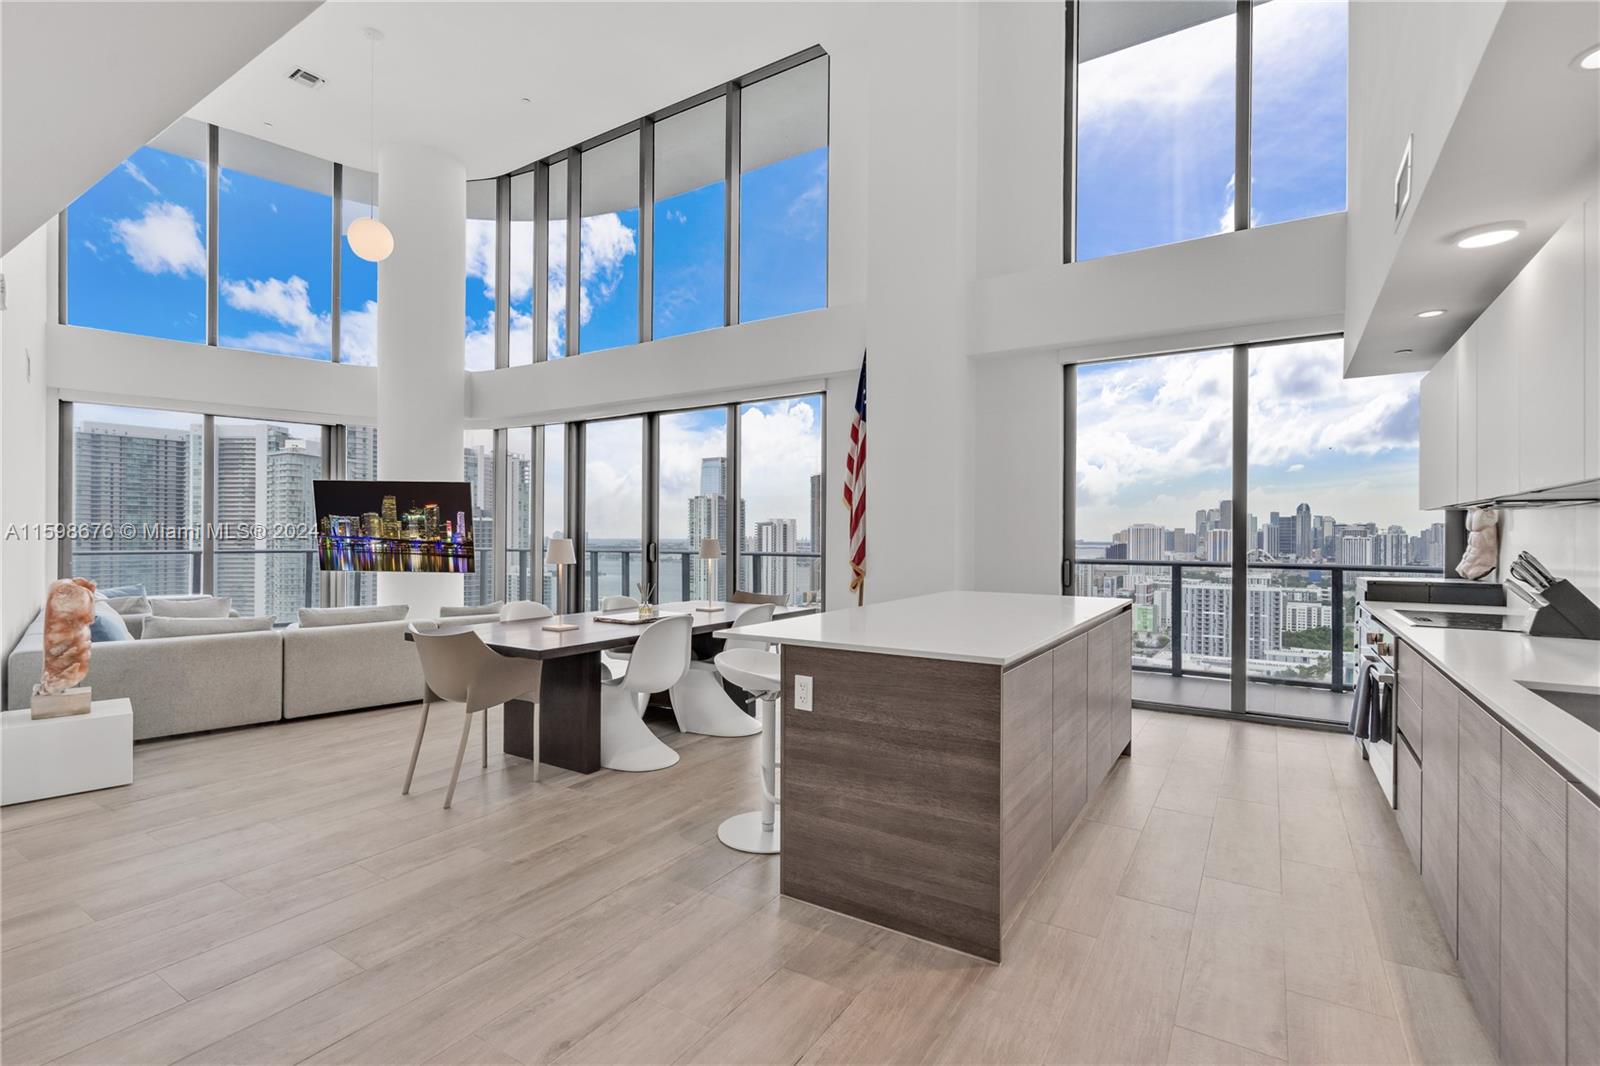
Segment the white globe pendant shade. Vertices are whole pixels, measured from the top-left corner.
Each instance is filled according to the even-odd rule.
[[[355,255],[367,261],[379,262],[387,258],[394,250],[394,240],[392,234],[383,223],[374,218],[360,218],[353,221],[348,228],[346,236]]]

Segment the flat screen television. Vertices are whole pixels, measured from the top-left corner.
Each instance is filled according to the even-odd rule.
[[[317,480],[313,485],[317,522],[320,569],[327,571],[470,573],[474,571],[471,492],[467,482]]]

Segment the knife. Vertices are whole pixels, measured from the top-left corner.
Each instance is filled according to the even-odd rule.
[[[1523,564],[1520,558],[1516,561],[1512,562],[1509,569],[1512,576],[1536,591],[1541,590],[1541,584]]]
[[[1505,587],[1513,591],[1518,597],[1522,599],[1530,606],[1537,609],[1547,606],[1547,601],[1525,586],[1520,581],[1513,578],[1508,578],[1503,583]]]
[[[1551,573],[1538,559],[1527,552],[1521,552],[1518,559],[1523,562],[1537,575],[1541,578],[1545,586],[1556,583]]]

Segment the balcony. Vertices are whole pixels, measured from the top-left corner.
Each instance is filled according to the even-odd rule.
[[[820,554],[808,552],[744,552],[739,555],[741,572],[736,588],[753,593],[787,592],[791,603],[821,603],[824,573]],[[584,556],[585,604],[597,605],[605,596],[624,595],[637,597],[637,584],[645,578],[641,549],[588,549]],[[693,551],[665,550],[658,551],[656,602],[673,602],[704,598],[704,561]],[[555,568],[547,563],[541,576],[532,573],[533,553],[529,548],[507,549],[507,598],[538,600],[554,608]],[[718,561],[718,598],[728,595],[727,557]]]
[[[1348,694],[1355,680],[1355,576],[1363,574],[1439,574],[1434,568],[1302,563],[1248,562],[1246,594],[1247,712],[1289,719],[1338,722],[1348,719]],[[1231,709],[1232,636],[1232,583],[1229,565],[1202,561],[1089,560],[1075,565],[1076,593],[1126,598],[1134,602],[1134,700],[1146,705],[1225,712]]]

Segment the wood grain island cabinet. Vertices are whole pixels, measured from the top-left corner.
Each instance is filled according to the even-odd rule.
[[[972,592],[949,592],[778,621],[742,631],[780,645],[782,660],[782,894],[999,962],[1004,935],[1065,834],[1131,741],[1131,614],[1129,600]],[[811,678],[811,709],[795,706],[795,677]]]

